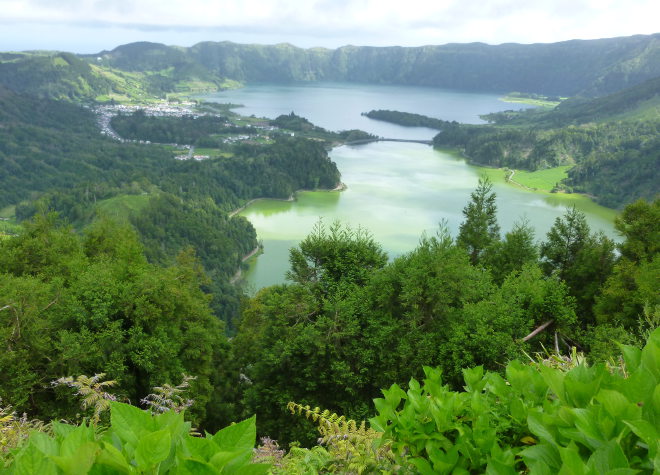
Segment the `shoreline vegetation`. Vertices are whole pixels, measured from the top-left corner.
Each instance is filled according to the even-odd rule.
[[[300,189],[296,190],[287,198],[281,198],[261,197],[252,199],[248,201],[243,205],[236,209],[228,213],[228,217],[231,218],[243,211],[247,208],[252,204],[259,201],[268,200],[273,201],[292,202],[296,200],[296,194],[302,192],[339,192],[343,191],[347,189],[347,185],[342,182],[339,182],[336,187],[332,188]]]
[[[554,108],[567,98],[554,96],[550,97],[544,95],[529,93],[511,92],[499,98],[500,101],[510,103],[515,103],[531,105],[543,108]]]

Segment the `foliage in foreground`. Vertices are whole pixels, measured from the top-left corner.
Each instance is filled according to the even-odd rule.
[[[457,392],[442,384],[440,370],[424,367],[426,377],[421,384],[412,378],[405,392],[396,384],[383,391],[384,397],[374,401],[379,414],[370,420],[372,428],[383,433],[380,444],[389,443],[397,461],[418,473],[484,473],[513,474],[525,469],[535,474],[570,473],[574,474],[657,473],[660,467],[660,330],[656,329],[642,350],[631,346],[622,346],[626,366],[611,372],[603,363],[588,367],[584,362],[567,371],[545,365],[524,365],[514,360],[506,367],[506,379],[496,373],[483,371],[482,366],[464,371],[465,391]]]
[[[53,436],[40,432],[33,432],[25,445],[16,451],[12,462],[4,472],[11,474],[36,473],[44,475],[62,473],[123,474],[142,473],[211,474],[221,473],[232,474],[266,474],[270,465],[251,463],[256,436],[256,418],[252,418],[220,430],[214,435],[208,434],[203,438],[190,435],[190,423],[184,421],[184,414],[170,411],[155,415],[127,404],[111,402],[111,426],[102,433],[96,425],[84,423],[78,426],[56,422],[52,424]]]

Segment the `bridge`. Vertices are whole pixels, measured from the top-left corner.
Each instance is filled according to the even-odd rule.
[[[346,142],[345,145],[357,145],[369,143],[374,142],[380,142],[384,141],[391,142],[397,142],[418,143],[428,145],[433,145],[433,140],[409,139],[382,138],[374,138],[372,139],[365,139]]]

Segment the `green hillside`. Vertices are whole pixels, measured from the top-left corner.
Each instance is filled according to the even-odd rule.
[[[576,40],[557,43],[524,45],[518,44],[489,45],[478,43],[415,47],[366,47],[346,46],[334,50],[321,48],[301,49],[288,44],[268,45],[247,45],[228,42],[203,42],[188,48],[174,47],[151,43],[135,43],[87,56],[88,60],[128,71],[162,71],[172,68],[176,77],[189,75],[210,82],[223,78],[249,82],[338,81],[399,84],[440,87],[477,91],[510,92],[535,92],[550,95],[572,96],[579,94],[594,96],[615,92],[660,75],[660,34],[596,40]]]
[[[472,162],[490,166],[503,167],[532,171],[558,167],[573,166],[557,189],[562,190],[583,192],[593,196],[600,203],[610,207],[620,207],[639,198],[652,199],[658,192],[657,184],[660,179],[660,77],[614,94],[590,100],[574,99],[565,101],[551,111],[507,112],[491,114],[484,117],[495,123],[488,125],[468,125],[448,123],[434,139],[435,146],[459,149]]]

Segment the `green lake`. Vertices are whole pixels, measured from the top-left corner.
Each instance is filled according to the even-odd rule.
[[[530,192],[504,182],[502,171],[469,166],[464,160],[422,144],[390,142],[379,142],[356,146],[344,146],[333,149],[329,154],[340,170],[346,189],[340,192],[299,192],[294,201],[259,200],[239,213],[252,222],[264,247],[264,253],[251,260],[245,279],[252,290],[283,282],[288,265],[288,250],[306,236],[319,219],[329,224],[336,219],[353,227],[361,226],[369,230],[391,258],[414,249],[423,234],[433,235],[444,220],[455,237],[463,219],[462,210],[482,173],[490,176],[497,194],[498,218],[503,233],[511,229],[515,221],[526,218],[535,227],[537,240],[542,240],[556,218],[564,214],[566,207],[574,205],[585,213],[591,227],[615,238],[613,223],[615,212],[597,205],[584,196]],[[324,127],[334,130],[358,128],[389,138],[432,138],[436,131],[422,128],[407,128],[375,121],[360,116],[360,112],[381,108],[414,112],[449,120],[479,122],[478,114],[519,107],[499,101],[495,95],[458,93],[434,89],[391,86],[329,85],[256,86],[215,94],[212,100],[245,104],[238,112],[270,117],[293,111]],[[351,104],[339,110],[331,104]]]

